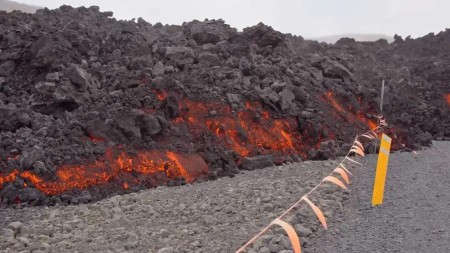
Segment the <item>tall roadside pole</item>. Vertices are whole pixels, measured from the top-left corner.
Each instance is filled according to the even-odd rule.
[[[383,110],[384,94],[385,85],[385,81],[383,78],[381,87],[380,100],[380,117],[381,115]]]
[[[392,139],[390,137],[383,133],[381,137],[380,146],[378,155],[378,159],[375,177],[374,184],[372,199],[372,206],[377,206],[383,203],[385,183],[386,179],[390,150],[391,144]],[[382,117],[382,113],[384,96],[385,84],[385,80],[382,80],[381,90],[380,97],[380,117]],[[377,119],[381,121],[381,118]]]
[[[379,104],[379,117],[382,117],[383,111],[384,95],[385,85],[385,81],[383,78],[381,85],[380,99]],[[374,153],[376,153],[377,149],[377,144],[375,141],[374,149]],[[379,124],[380,118],[376,119],[378,120],[377,124]]]

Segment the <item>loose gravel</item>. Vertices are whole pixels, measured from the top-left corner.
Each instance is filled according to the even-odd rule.
[[[423,151],[419,151],[417,155],[410,153],[395,153],[390,158],[383,206],[371,208],[371,198],[376,161],[369,159],[365,170],[357,173],[348,204],[332,221],[339,220],[345,221],[332,224],[328,232],[318,236],[310,242],[314,245],[309,252],[319,253],[342,252],[350,253],[371,252],[396,252],[413,253],[417,252],[440,253],[449,252],[450,245],[450,142],[434,142],[434,147]]]
[[[231,252],[246,240],[253,236],[259,229],[268,223],[309,189],[315,186],[337,163],[332,161],[308,162],[264,169],[256,171],[246,171],[232,178],[222,178],[217,180],[178,187],[163,187],[114,197],[94,203],[69,206],[35,207],[19,209],[0,209],[0,224],[4,231],[0,241],[1,252],[35,252],[39,250],[46,252]],[[11,228],[13,222],[21,222],[20,229]]]
[[[113,197],[94,203],[71,206],[32,207],[18,209],[0,209],[0,252],[156,252],[160,253],[183,252],[233,252],[297,200],[337,166],[337,160],[297,163],[254,171],[246,171],[231,178],[222,178],[218,180],[171,188],[164,187]],[[370,197],[376,156],[370,155],[363,159],[364,164],[353,169],[354,175],[349,193],[329,184],[322,187],[310,198],[323,210],[331,228],[325,232],[319,225],[307,206],[302,206],[286,218],[295,228],[301,237],[304,252],[445,252],[449,234],[448,229],[450,214],[445,212],[450,206],[448,190],[450,173],[449,166],[450,143],[437,143],[436,147],[421,152],[416,156],[411,153],[396,153],[391,156],[384,206],[376,208],[370,208]],[[291,252],[289,242],[281,229],[275,228],[249,247],[248,252]],[[435,250],[425,250],[432,246]]]

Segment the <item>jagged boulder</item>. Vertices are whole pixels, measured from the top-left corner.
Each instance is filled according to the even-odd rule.
[[[200,64],[206,67],[215,66],[220,66],[221,64],[221,62],[218,56],[215,54],[207,52],[201,52],[197,57]]]
[[[195,56],[193,51],[192,48],[188,47],[180,46],[176,46],[174,47],[168,47],[166,48],[165,57],[172,61],[175,65],[182,66],[188,64],[192,64],[194,61]]]
[[[343,65],[337,61],[326,57],[323,58],[313,63],[313,65],[322,71],[324,77],[341,79],[346,82],[349,82],[354,79],[353,73],[349,70]]]
[[[284,37],[281,33],[274,30],[273,28],[262,23],[260,23],[255,26],[249,27],[244,29],[243,31],[245,36],[249,38],[252,42],[256,43],[257,45],[261,47],[270,46],[275,47],[279,45],[280,43],[284,41]]]
[[[4,77],[8,77],[9,76],[15,71],[16,67],[16,65],[14,61],[13,60],[9,60],[0,64],[0,76]]]
[[[206,22],[194,21],[190,22],[185,25],[185,32],[187,35],[195,40],[197,44],[202,45],[209,43],[215,44],[220,41],[227,40],[235,34],[236,34],[236,29],[231,28],[227,25],[221,20],[213,20],[211,21],[204,21]]]
[[[242,165],[242,168],[246,170],[250,170],[261,169],[267,167],[274,166],[274,162],[273,157],[272,155],[261,155],[263,156],[248,157],[244,158]]]
[[[282,110],[284,111],[290,108],[291,108],[293,102],[295,98],[295,96],[291,89],[287,88],[286,88],[282,90],[284,91],[279,92],[280,98],[279,103]]]
[[[81,67],[77,65],[72,65],[66,70],[65,74],[70,80],[77,90],[84,91],[88,88],[92,89],[96,87],[95,82],[91,75],[84,69]]]

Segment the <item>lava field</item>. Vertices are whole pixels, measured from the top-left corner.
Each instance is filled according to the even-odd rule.
[[[126,21],[113,18],[113,12],[101,12],[97,6],[76,8],[62,6],[54,10],[42,9],[33,14],[0,11],[0,205],[43,205],[85,203],[113,195],[164,185],[172,186],[236,175],[240,170],[251,170],[310,159],[323,160],[346,154],[355,135],[375,127],[379,111],[380,83],[386,81],[383,114],[389,124],[389,133],[396,137],[394,145],[412,150],[431,144],[431,140],[450,140],[450,30],[416,39],[395,37],[395,41],[356,42],[352,39],[342,38],[333,45],[306,40],[299,36],[281,33],[262,23],[246,28],[241,33],[221,20],[190,21],[179,26],[151,24],[142,19]]]

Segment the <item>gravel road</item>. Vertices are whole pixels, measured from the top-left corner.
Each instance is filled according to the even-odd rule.
[[[4,252],[19,252],[23,250],[51,252],[156,252],[164,248],[161,252],[231,252],[247,239],[254,235],[262,227],[268,223],[301,195],[311,188],[335,166],[335,161],[307,162],[254,171],[246,171],[232,178],[222,178],[217,180],[178,187],[163,187],[110,198],[94,203],[71,206],[38,207],[18,209],[0,209],[0,226],[12,228],[5,229],[0,239],[0,248]],[[21,221],[21,229],[15,229],[11,222]]]
[[[402,252],[413,253],[417,252],[440,253],[449,252],[450,244],[450,142],[434,142],[434,148],[421,151],[416,155],[409,153],[397,153],[392,155],[389,162],[388,175],[385,192],[384,205],[372,209],[370,204],[373,184],[375,160],[369,159],[365,170],[358,173],[352,186],[352,191],[344,209],[332,219],[345,221],[331,224],[329,231],[311,240],[312,248],[308,252],[320,253],[341,252]]]
[[[171,188],[164,187],[110,198],[94,203],[70,206],[37,207],[17,209],[0,209],[0,252],[157,252],[161,253],[186,252],[233,252],[315,185],[337,165],[338,161],[307,162],[292,164],[255,171],[246,171],[231,178],[222,178],[218,180]],[[370,196],[376,159],[373,155],[363,158],[364,164],[358,169],[354,168],[355,175],[349,194],[330,184],[321,188],[312,198],[323,210],[329,222],[329,232],[319,228],[318,223],[307,207],[302,207],[287,218],[302,237],[304,252],[447,252],[450,202],[450,157],[450,142],[439,142],[433,148],[422,151],[417,155],[410,153],[396,153],[391,156],[384,206],[374,209],[370,207]],[[279,229],[274,229],[251,247],[247,252],[291,252],[289,242]]]

